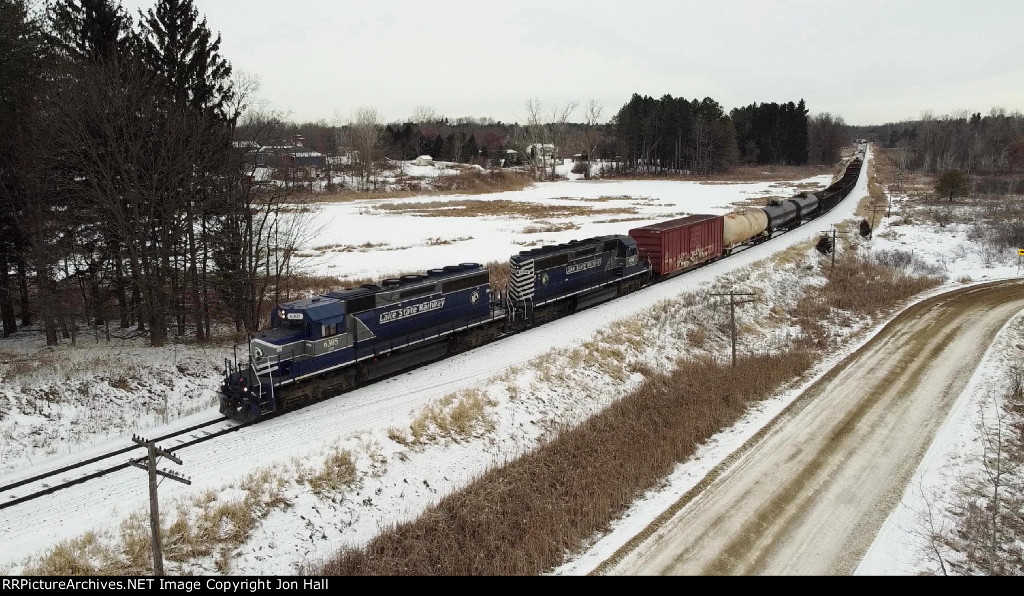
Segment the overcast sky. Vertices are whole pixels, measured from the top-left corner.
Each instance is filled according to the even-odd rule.
[[[987,112],[995,106],[1024,112],[1024,0],[712,0],[585,0],[579,1],[519,0],[196,0],[196,6],[223,38],[222,53],[236,68],[259,77],[261,98],[295,120],[346,120],[361,106],[375,107],[386,121],[407,119],[417,106],[428,106],[446,117],[485,116],[508,122],[523,120],[527,99],[538,98],[547,109],[573,102],[600,101],[607,120],[634,94],[716,99],[727,110],[757,102],[806,101],[811,113],[832,112],[852,124],[873,124],[919,117],[925,109],[940,115],[962,110]],[[131,14],[155,0],[121,0]]]

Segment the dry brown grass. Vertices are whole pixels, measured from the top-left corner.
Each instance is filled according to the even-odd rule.
[[[468,241],[474,239],[470,235],[465,237],[448,238],[434,237],[428,238],[426,242],[426,246],[433,246],[450,245],[459,242]]]
[[[884,188],[880,182],[880,167],[878,157],[872,157],[868,165],[868,188],[869,194],[861,199],[855,212],[856,217],[857,216],[871,221],[874,214],[875,221],[878,221],[888,206],[889,200]]]
[[[349,245],[337,244],[318,246],[312,249],[319,252],[367,252],[371,250],[387,250],[388,243],[375,243],[367,242],[360,245]]]
[[[177,502],[175,521],[161,529],[165,563],[172,574],[176,564],[192,562],[197,558],[213,556],[219,572],[229,572],[230,552],[247,540],[258,523],[273,509],[289,505],[282,492],[288,480],[280,471],[265,470],[248,475],[238,486],[241,496],[227,499],[219,493],[208,491],[186,502]],[[91,531],[78,538],[62,542],[25,568],[25,575],[150,575],[152,571],[152,555],[148,515],[141,512],[129,516],[122,524],[116,537],[106,537]]]
[[[553,223],[548,221],[541,220],[532,223],[534,224],[523,228],[521,232],[524,234],[550,233],[574,230],[580,229],[580,225],[570,222]]]
[[[832,166],[809,165],[803,166],[765,165],[740,165],[734,167],[728,172],[714,174],[710,176],[669,174],[622,173],[608,172],[602,175],[603,178],[634,179],[660,179],[694,181],[708,184],[739,183],[769,181],[782,181],[799,179],[831,173],[834,170]]]
[[[561,205],[553,205],[500,199],[496,200],[463,199],[459,200],[428,202],[408,202],[386,203],[375,205],[375,209],[383,211],[425,217],[517,217],[533,219],[560,218],[598,215],[635,214],[637,209],[627,207],[598,209],[585,206]]]
[[[801,299],[795,312],[797,323],[814,347],[824,349],[830,345],[830,338],[825,323],[836,316],[836,311],[841,311],[857,316],[874,316],[911,297],[940,284],[941,277],[915,273],[915,265],[923,271],[928,270],[921,262],[914,260],[910,254],[900,255],[910,257],[905,266],[895,267],[881,263],[874,259],[848,251],[844,251],[837,256],[834,267],[824,264],[827,280],[824,286]]]
[[[418,520],[386,532],[363,549],[344,552],[319,571],[334,575],[511,575],[538,574],[560,563],[563,557],[621,513],[647,487],[656,484],[678,462],[687,458],[719,428],[733,423],[750,403],[772,394],[779,384],[804,372],[812,360],[805,351],[778,356],[750,356],[741,359],[736,369],[708,360],[682,363],[672,375],[656,375],[644,386],[576,428],[560,433],[552,442],[514,462],[489,472],[464,490],[445,498]]]
[[[473,388],[448,395],[433,403],[427,405],[409,425],[409,439],[405,439],[404,432],[395,431],[394,434],[405,440],[396,440],[402,444],[423,445],[447,439],[457,442],[471,438],[492,429],[494,423],[487,409],[496,405],[483,391]]]
[[[333,447],[329,452],[321,468],[310,475],[301,477],[300,481],[308,485],[313,493],[319,497],[329,493],[338,493],[344,488],[352,484],[356,479],[356,467],[352,452],[350,450]]]

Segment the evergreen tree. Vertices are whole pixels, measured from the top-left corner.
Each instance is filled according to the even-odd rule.
[[[969,183],[967,175],[963,172],[959,170],[948,170],[942,174],[935,186],[935,193],[946,198],[950,201],[957,197],[967,196],[969,193]]]
[[[72,61],[95,60],[107,60],[126,55],[132,42],[131,20],[120,6],[112,0],[58,0],[50,6],[48,15],[49,25],[48,37],[55,53]]]
[[[15,238],[18,233],[15,217],[19,205],[16,196],[14,174],[17,170],[17,160],[22,149],[19,142],[19,125],[30,108],[33,86],[40,69],[39,28],[30,15],[26,0],[0,0],[0,58],[3,66],[0,70],[0,130],[5,131],[0,137],[0,226],[0,322],[5,337],[17,330],[14,308],[14,282],[9,273],[17,260]]]
[[[176,100],[183,102],[193,108],[203,110],[207,109],[224,118],[233,118],[228,112],[234,94],[230,80],[232,69],[229,63],[219,53],[221,38],[219,34],[214,40],[205,19],[200,20],[192,0],[158,0],[156,7],[142,16],[140,26],[143,49],[148,63]]]

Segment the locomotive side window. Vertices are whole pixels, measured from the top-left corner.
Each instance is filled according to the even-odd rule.
[[[331,337],[338,334],[336,323],[331,325],[322,325],[322,337],[325,338]]]

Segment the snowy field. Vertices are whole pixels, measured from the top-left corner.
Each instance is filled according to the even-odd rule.
[[[294,574],[302,565],[320,561],[342,546],[363,544],[392,523],[410,519],[489,468],[534,448],[561,425],[577,423],[621,397],[641,382],[635,364],[661,366],[688,352],[687,333],[707,314],[680,307],[682,295],[730,282],[743,283],[761,295],[756,306],[738,312],[742,323],[756,328],[759,317],[821,283],[812,248],[800,261],[779,266],[768,259],[782,249],[811,241],[832,225],[851,218],[858,199],[866,194],[866,174],[850,198],[831,213],[795,231],[684,276],[544,326],[189,449],[181,451],[192,487],[165,482],[160,488],[165,525],[177,518],[197,523],[211,507],[242,502],[243,490],[261,482],[276,504],[257,507],[258,519],[240,544],[229,543],[184,563],[168,562],[169,573]],[[479,196],[406,199],[400,202],[503,201],[586,208],[565,217],[427,217],[379,210],[380,201],[315,205],[314,221],[325,225],[304,247],[310,267],[320,273],[349,278],[380,277],[461,262],[501,260],[526,247],[601,234],[622,233],[634,226],[691,213],[724,213],[743,202],[766,196],[787,196],[807,185],[828,183],[820,178],[785,184],[708,184],[644,181],[573,181],[539,184],[518,192]],[[53,364],[12,375],[10,362],[23,363],[38,349],[38,338],[23,336],[14,342],[0,341],[3,407],[0,485],[58,467],[93,453],[124,446],[132,432],[155,435],[215,417],[216,407],[202,407],[202,392],[216,387],[215,365],[229,354],[178,346],[172,354],[146,357],[125,347],[124,357],[95,368],[69,364],[88,360],[87,345],[57,348]],[[116,542],[124,519],[144,517],[147,500],[145,477],[137,470],[129,470],[36,500],[33,504],[0,510],[0,572],[18,574],[47,548],[91,530],[100,542]],[[797,387],[753,409],[743,421],[712,439],[580,557],[557,569],[558,574],[588,573],[798,395]],[[871,246],[873,250],[909,249],[943,269],[950,288],[967,276],[976,281],[1016,276],[1016,255],[993,255],[955,227],[900,226],[889,229],[882,223]],[[436,427],[414,441],[412,428],[424,411],[473,389],[483,394],[487,412],[467,434],[446,435]],[[899,537],[900,520],[891,520],[857,573],[913,573],[914,549]],[[923,469],[936,469],[953,448],[968,447],[966,431],[976,395],[966,392],[958,409]],[[351,454],[355,475],[347,486],[314,491],[309,479],[342,451]],[[73,408],[56,398],[40,412],[30,410],[28,397],[83,382],[86,398]],[[866,340],[883,321],[857,321],[843,332],[856,339],[815,369],[819,375]],[[131,362],[169,374],[157,400],[152,386],[132,385],[140,375],[115,375]],[[613,370],[578,359],[580,352],[612,348],[622,351],[623,366]],[[971,386],[998,383],[1001,361],[1020,356],[995,347],[981,369],[993,375]],[[615,344],[622,328],[650,329],[649,338],[636,345]],[[767,329],[750,341],[783,344],[789,330]],[[715,336],[702,350],[725,356],[726,336]],[[122,391],[153,402],[140,410],[127,407]],[[86,414],[89,398],[103,404],[104,416]],[[184,362],[192,384],[167,386],[185,375],[178,366]],[[525,232],[543,224],[573,230]],[[368,245],[359,252],[317,247]],[[586,209],[623,211],[585,214]]]
[[[523,190],[481,195],[448,195],[310,205],[312,212],[298,215],[315,231],[302,244],[296,266],[305,272],[349,279],[377,278],[467,262],[504,261],[521,250],[595,236],[627,233],[629,229],[668,219],[699,213],[723,214],[734,210],[737,204],[770,197],[790,197],[799,190],[811,190],[829,185],[829,175],[788,182],[709,184],[675,181],[595,181],[573,180],[537,183]],[[480,214],[474,217],[447,215],[461,211]],[[416,214],[408,214],[410,204],[415,206]]]

